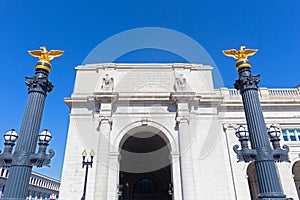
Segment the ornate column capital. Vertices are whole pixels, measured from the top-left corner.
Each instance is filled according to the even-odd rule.
[[[254,89],[258,90],[258,84],[260,81],[260,75],[251,75],[251,74],[248,76],[240,76],[238,80],[236,80],[236,82],[234,84],[235,89],[240,90],[241,92],[241,93],[245,90],[250,89]]]
[[[189,125],[190,119],[190,117],[188,116],[180,116],[176,117],[176,123],[178,124],[182,122],[187,122]]]
[[[99,125],[107,123],[111,126],[112,124],[112,118],[109,116],[99,116],[99,120],[97,121],[99,121]]]
[[[39,92],[44,94],[45,95],[49,92],[51,92],[54,86],[53,85],[48,79],[47,76],[41,77],[36,76],[32,77],[25,77],[25,83],[28,87],[28,93],[35,92]]]

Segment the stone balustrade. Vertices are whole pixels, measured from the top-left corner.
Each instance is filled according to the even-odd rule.
[[[282,98],[289,97],[300,98],[300,88],[265,88],[261,87],[263,88],[259,88],[259,93],[261,98],[266,98],[264,97],[271,98],[284,97]],[[240,97],[240,92],[237,90],[235,89],[221,88],[216,90],[219,91],[221,95],[225,97],[230,98]]]

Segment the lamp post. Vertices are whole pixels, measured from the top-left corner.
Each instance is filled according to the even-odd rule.
[[[18,137],[13,129],[8,133],[5,134],[5,147],[4,151],[0,156],[0,161],[1,167],[10,167],[9,171],[9,175],[4,192],[3,199],[25,199],[28,193],[29,181],[33,166],[41,167],[50,165],[50,161],[54,154],[54,150],[49,150],[49,154],[46,153],[46,149],[51,137],[51,133],[46,130],[39,135],[39,132],[45,100],[48,93],[52,91],[53,87],[52,83],[48,79],[48,75],[51,69],[50,59],[51,60],[56,57],[60,56],[65,52],[57,50],[51,50],[49,53],[45,47],[41,47],[41,50],[37,50],[29,51],[29,54],[39,58],[35,67],[36,69],[34,77],[25,77],[25,82],[28,87],[28,97],[19,136]],[[17,137],[18,139],[14,153],[11,152]],[[39,141],[39,148],[38,153],[35,153],[38,139]]]
[[[85,149],[82,153],[82,159],[83,157],[82,164],[82,168],[86,167],[85,176],[84,187],[83,194],[81,200],[85,200],[86,198],[86,190],[87,184],[88,170],[89,165],[92,169],[93,159],[95,155],[94,151],[92,150],[90,153],[91,160],[89,162],[88,158],[86,162],[85,160],[87,155],[87,153]]]
[[[237,59],[236,68],[239,74],[239,78],[234,85],[236,89],[240,91],[242,97],[249,134],[251,145],[251,149],[247,149],[246,141],[248,144],[248,138],[247,134],[242,135],[241,129],[238,130],[236,134],[238,136],[241,143],[242,149],[238,151],[238,147],[236,144],[233,148],[238,157],[238,161],[243,161],[247,162],[254,161],[257,178],[260,194],[258,195],[258,199],[265,200],[287,200],[286,196],[283,192],[276,169],[275,161],[282,162],[280,161],[285,161],[289,162],[288,155],[289,150],[287,146],[283,146],[284,149],[278,148],[272,149],[270,143],[258,95],[258,84],[260,80],[260,75],[252,75],[251,70],[251,65],[247,57],[255,54],[258,50],[246,49],[242,45],[238,51],[234,49],[230,50],[224,50],[223,53],[227,56],[233,57]],[[269,134],[273,135],[272,126],[269,130]]]

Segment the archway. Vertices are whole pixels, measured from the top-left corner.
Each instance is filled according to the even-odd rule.
[[[299,198],[300,200],[300,161],[298,161],[293,165],[292,172],[294,176],[294,180],[297,192]]]
[[[248,183],[251,196],[251,200],[256,200],[259,193],[259,189],[256,173],[255,167],[253,162],[249,164],[247,169]]]
[[[172,199],[171,163],[170,149],[168,143],[161,132],[156,133],[143,131],[130,135],[126,134],[123,138],[123,142],[120,143],[120,155],[119,192],[119,200],[168,200]]]

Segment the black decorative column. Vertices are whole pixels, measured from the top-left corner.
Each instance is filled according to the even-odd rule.
[[[33,51],[29,51],[30,54],[40,58],[36,65],[36,71],[33,78],[26,77],[26,84],[28,87],[28,98],[22,123],[15,150],[12,156],[11,164],[4,167],[10,167],[9,171],[9,175],[4,192],[3,199],[25,199],[28,193],[29,181],[33,166],[41,167],[50,164],[50,160],[54,155],[54,151],[50,149],[49,154],[45,154],[47,145],[51,138],[51,133],[49,137],[48,131],[42,132],[43,134],[40,138],[39,135],[40,126],[44,107],[44,104],[47,94],[52,91],[53,87],[52,83],[47,79],[51,68],[50,60],[63,54],[63,51],[53,51],[47,52],[46,48],[42,46],[41,50]],[[40,149],[38,153],[35,153],[38,139],[40,140]],[[1,159],[5,159],[2,155]]]
[[[267,200],[279,199],[286,200],[286,196],[283,192],[277,172],[273,155],[274,151],[271,147],[266,126],[261,107],[258,94],[258,84],[260,80],[260,75],[252,75],[250,62],[247,59],[248,56],[255,54],[257,50],[243,49],[246,47],[242,46],[239,51],[233,50],[222,51],[225,55],[233,57],[237,59],[236,68],[239,74],[239,78],[234,85],[237,90],[239,90],[242,97],[249,133],[250,140],[252,149],[244,148],[242,146],[242,150],[237,150],[237,145],[233,148],[238,155],[239,160],[243,160],[247,162],[254,160],[255,167],[257,176],[260,194],[258,195],[258,199]],[[287,154],[289,149],[278,152],[287,159],[283,160],[277,160],[280,161],[289,161]]]

